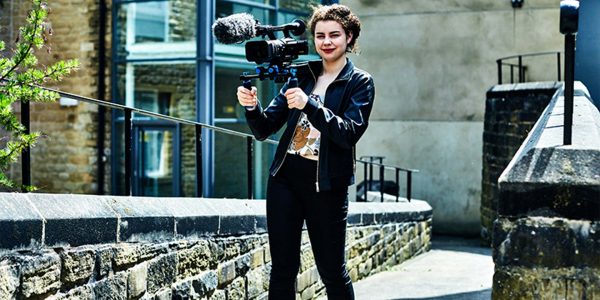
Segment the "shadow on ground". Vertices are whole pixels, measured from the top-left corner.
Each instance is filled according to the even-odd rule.
[[[450,236],[446,236],[434,235],[432,239],[432,244],[431,249],[442,250],[447,250],[452,251],[474,253],[472,254],[491,255],[493,250],[489,247],[482,246],[480,238],[469,238]]]
[[[487,289],[485,290],[477,291],[461,293],[447,295],[431,297],[417,298],[403,298],[389,299],[392,300],[482,300],[486,300],[491,299],[491,289]]]

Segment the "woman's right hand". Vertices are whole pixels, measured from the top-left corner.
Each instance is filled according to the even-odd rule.
[[[237,89],[237,94],[238,102],[243,106],[250,109],[254,109],[256,106],[258,101],[257,98],[257,91],[256,87],[252,86],[251,91],[243,86],[239,86]]]

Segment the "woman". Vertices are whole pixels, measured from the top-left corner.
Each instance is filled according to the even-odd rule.
[[[355,145],[366,129],[374,98],[374,82],[369,74],[355,67],[345,55],[353,50],[360,32],[360,20],[344,5],[333,5],[316,7],[308,24],[314,39],[315,48],[322,60],[311,62],[298,71],[298,88],[283,87],[279,93],[263,111],[257,99],[255,86],[250,90],[241,86],[236,90],[239,103],[246,108],[247,123],[257,139],[263,140],[276,132],[287,122],[287,126],[281,138],[271,167],[267,191],[267,221],[272,264],[269,292],[269,299],[295,299],[295,280],[299,271],[302,226],[306,224],[318,271],[327,291],[328,299],[354,299],[353,287],[345,265],[345,241],[348,200],[347,196],[348,186],[354,183],[355,157]]]

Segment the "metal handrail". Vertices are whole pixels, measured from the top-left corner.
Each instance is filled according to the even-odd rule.
[[[196,183],[196,197],[203,197],[202,178],[202,129],[204,128],[218,132],[247,139],[247,146],[248,198],[253,199],[252,181],[253,164],[252,155],[253,141],[257,139],[252,135],[203,123],[174,117],[115,103],[92,98],[44,87],[37,86],[45,90],[58,93],[62,97],[66,97],[80,101],[123,111],[125,116],[124,119],[125,154],[125,179],[126,177],[125,190],[128,195],[132,195],[133,174],[131,169],[132,167],[132,142],[131,138],[133,129],[133,122],[132,115],[135,113],[184,125],[190,125],[195,127],[196,174],[197,178]],[[30,149],[26,149],[23,158],[22,170],[23,186],[31,186],[30,160],[29,157]],[[26,129],[30,128],[29,119],[29,102],[22,102],[22,122]],[[262,142],[277,145],[278,141],[267,139]]]
[[[363,185],[364,201],[367,201],[367,191],[372,187],[373,177],[373,166],[379,166],[379,176],[380,186],[381,202],[384,202],[384,191],[385,169],[391,170],[395,170],[395,182],[398,189],[398,192],[396,196],[396,202],[399,202],[400,187],[399,182],[399,172],[405,172],[407,175],[407,180],[406,184],[407,190],[407,194],[406,198],[410,203],[412,194],[412,173],[418,173],[420,170],[403,168],[395,166],[383,164],[382,160],[386,157],[380,156],[362,156],[355,162],[364,164],[364,178]],[[367,173],[367,164],[369,167],[369,173]],[[367,157],[370,160],[362,160]],[[380,162],[373,162],[376,160]]]
[[[538,56],[553,55],[557,55],[557,81],[561,81],[561,51],[548,51],[549,52],[526,53],[528,54],[513,55],[500,58],[496,60],[498,71],[498,84],[502,84],[502,66],[510,66],[511,73],[511,78],[510,83],[514,83],[514,75],[513,71],[516,66],[518,71],[518,75],[519,83],[525,82],[525,72],[528,67],[523,65],[523,58],[526,57]],[[517,59],[519,63],[507,63],[503,61],[509,60],[512,59]]]
[[[60,91],[49,88],[42,88],[50,91],[55,92],[62,96],[85,102],[96,104],[115,109],[124,110],[129,109],[132,113],[136,113],[147,116],[186,125],[199,125],[205,128],[219,132],[245,138],[251,137],[255,137],[252,135],[232,130],[216,126],[189,120],[179,118],[161,114],[145,110],[105,101]],[[277,141],[268,139],[263,141],[264,142],[277,145]]]
[[[133,174],[131,169],[132,167],[132,153],[133,113],[141,114],[146,116],[184,125],[190,125],[195,127],[196,176],[196,197],[203,197],[202,178],[202,129],[204,128],[222,133],[245,138],[247,142],[247,175],[248,199],[253,199],[253,161],[252,157],[253,147],[253,143],[256,139],[253,135],[247,134],[216,126],[174,117],[124,105],[61,91],[55,89],[37,86],[45,90],[58,93],[62,97],[66,97],[80,101],[123,111],[124,117],[125,159],[125,177],[126,179],[125,188],[127,195],[132,195]],[[370,172],[369,181],[369,189],[372,184],[373,166],[379,166],[380,171],[379,178],[383,187],[384,175],[384,170],[387,169],[395,170],[396,178],[396,183],[399,191],[399,172],[407,172],[407,200],[411,201],[412,179],[412,173],[417,173],[419,170],[404,168],[383,164],[383,156],[363,156],[355,162],[365,164],[365,180],[367,177],[367,165],[369,165]],[[29,154],[31,149],[27,148],[23,154],[22,175],[23,181],[23,185],[31,185],[31,175]],[[30,128],[29,119],[29,102],[21,102],[22,110],[22,122],[26,129]],[[268,139],[261,141],[270,144],[277,145],[278,141]],[[367,188],[365,185],[365,192],[364,196],[366,201]],[[381,189],[381,195],[383,203],[383,188]],[[396,202],[399,202],[399,195],[396,195]],[[369,157],[370,161],[362,160]],[[378,159],[379,163],[373,161]]]

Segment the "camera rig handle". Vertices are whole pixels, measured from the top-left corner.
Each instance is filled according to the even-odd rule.
[[[298,80],[296,76],[297,71],[296,66],[291,65],[284,67],[280,67],[277,65],[273,65],[268,67],[258,66],[255,69],[256,74],[248,74],[248,72],[244,72],[240,77],[240,79],[244,88],[251,90],[252,86],[251,79],[260,79],[261,81],[266,79],[273,80],[277,83],[281,83],[287,81],[287,88],[293,88],[298,87]]]
[[[294,88],[298,87],[298,81],[297,77],[290,77],[287,82],[288,88]]]
[[[289,66],[281,67],[277,65],[271,65],[267,67],[259,66],[255,67],[255,74],[249,74],[248,72],[244,72],[240,77],[240,80],[244,81],[248,81],[254,79],[260,79],[261,81],[266,79],[273,80],[277,83],[281,83],[285,82],[290,78],[295,78],[297,70],[295,66],[291,65]]]
[[[251,80],[247,79],[248,80],[243,80],[243,84],[242,82],[243,87],[251,91],[252,87],[252,85]],[[250,106],[245,106],[246,108],[251,109],[253,108]]]

